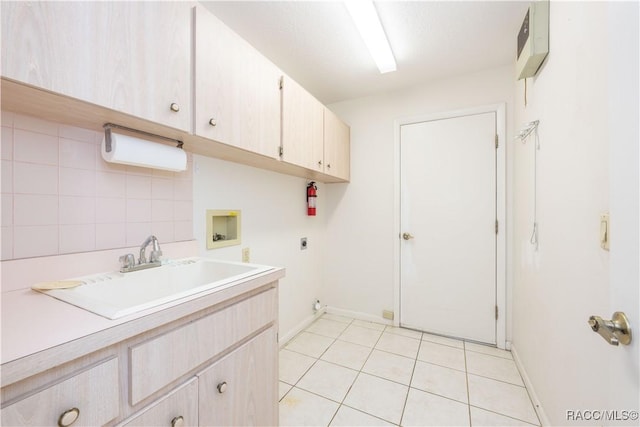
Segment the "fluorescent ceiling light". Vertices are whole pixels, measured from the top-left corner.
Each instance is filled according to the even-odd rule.
[[[380,73],[384,73],[396,71],[396,63],[388,41],[385,34],[377,12],[372,0],[347,0],[344,3],[379,69]]]

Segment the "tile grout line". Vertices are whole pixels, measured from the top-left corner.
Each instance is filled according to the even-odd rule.
[[[344,402],[351,391],[353,386],[357,380],[360,375],[363,371],[362,370],[371,356],[376,346],[379,342],[382,337],[384,330],[382,330],[378,338],[371,348],[367,357],[358,371],[351,385],[345,394],[338,408],[330,421],[328,425],[329,426],[335,417],[342,406],[346,406],[350,408],[349,406],[344,404]],[[382,420],[386,422],[390,422],[367,412],[353,408],[353,409],[368,415]],[[338,341],[337,337],[335,341]],[[354,324],[352,322],[350,325]],[[356,344],[355,342],[351,344]],[[370,375],[365,372],[365,374]]]
[[[320,358],[328,349],[330,347],[337,341],[337,338],[334,338],[332,342],[327,347],[318,357],[314,357],[316,360],[309,366],[309,368],[304,371],[304,372],[292,386],[290,390],[288,390],[278,402],[282,401],[297,385],[300,381],[316,364],[320,359]],[[283,350],[282,349],[286,349],[286,346],[287,345],[294,340],[301,334],[306,331],[306,327],[305,329],[301,331],[286,344],[279,351]],[[306,354],[300,353],[294,350],[287,349],[289,351],[291,351],[308,357],[312,357],[314,356],[310,356]],[[323,317],[321,315],[316,321],[321,318]],[[308,390],[300,389],[306,391]],[[316,322],[314,320],[314,322],[312,324]],[[312,332],[308,332],[306,333],[310,333]],[[316,334],[314,335],[318,335],[320,334]],[[329,338],[331,337],[326,337]]]
[[[470,407],[472,407],[501,416],[507,418],[523,422],[534,427],[540,427],[540,424],[536,425],[532,424],[529,422],[513,416],[502,414],[504,413],[497,412],[494,410],[492,410],[475,405],[470,405]]]
[[[406,410],[406,406],[408,401],[408,395],[412,387],[413,379],[413,378],[417,364],[418,358],[422,344],[422,338],[425,334],[422,334],[419,342],[418,349],[416,352],[416,355],[414,361],[413,368],[409,382],[409,385],[407,390],[407,394],[405,397],[405,401],[402,409],[401,414],[399,425],[400,426],[402,426],[402,424],[404,416]]]
[[[329,422],[327,426],[330,426],[340,409],[344,404],[344,402],[361,373],[364,366],[369,359],[375,347],[382,335],[381,333],[380,336],[372,348],[371,348],[367,357],[360,368],[357,372],[355,377],[341,401],[336,411]],[[337,341],[340,336],[345,332],[348,327],[343,330],[343,331],[336,339],[334,342]],[[353,325],[353,320],[349,325],[349,326]],[[360,411],[368,415],[372,415],[362,411]],[[356,343],[351,343],[354,344]]]
[[[524,388],[527,393],[529,400],[533,408],[533,404],[529,395],[529,393],[525,386],[522,386],[493,378],[468,372],[468,369],[466,369],[467,387],[467,391],[469,414],[470,426],[472,427],[471,414],[471,407],[475,407],[479,409],[512,419],[524,422],[530,424],[526,421],[515,417],[492,410],[475,405],[471,405],[470,399],[469,384],[469,375],[473,375],[478,377],[487,379],[499,382],[505,384],[519,387]],[[465,341],[465,367],[466,365],[466,354],[467,350]],[[471,352],[478,353],[471,350]],[[484,354],[483,352],[478,354]],[[499,358],[499,356],[493,356]],[[509,360],[508,358],[503,360]],[[537,418],[537,412],[536,415]]]
[[[463,344],[463,348],[465,365],[465,377],[466,381],[467,399],[467,408],[468,414],[469,426],[472,427],[472,423],[471,408],[470,402],[469,379],[469,375],[467,363],[467,357],[466,342],[462,340]]]

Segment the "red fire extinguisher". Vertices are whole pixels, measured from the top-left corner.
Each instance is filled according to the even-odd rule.
[[[316,216],[316,205],[317,191],[317,187],[313,181],[308,184],[307,189],[307,204],[308,216]]]

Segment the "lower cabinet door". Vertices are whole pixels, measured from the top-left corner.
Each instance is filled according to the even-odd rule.
[[[271,327],[209,367],[198,376],[199,400],[199,420],[201,425],[212,426],[278,426],[278,398],[277,388],[278,384],[277,347],[275,327]]]
[[[128,419],[122,426],[158,426],[177,427],[198,426],[198,388],[197,384],[198,380],[194,377],[193,379],[176,389],[166,396],[141,411],[132,418]]]

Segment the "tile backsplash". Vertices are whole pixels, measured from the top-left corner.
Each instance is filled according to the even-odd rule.
[[[47,121],[32,117],[3,111],[1,125],[1,241],[1,259],[5,260],[137,246],[150,234],[156,235],[161,243],[191,240],[193,236],[193,203],[192,156],[188,153],[188,171],[178,173],[106,163],[101,157],[100,150],[103,133]]]

